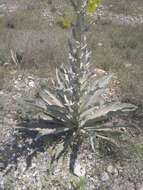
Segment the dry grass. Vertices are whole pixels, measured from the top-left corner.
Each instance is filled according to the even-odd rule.
[[[68,55],[67,40],[69,33],[68,31],[62,29],[56,25],[49,27],[47,20],[41,18],[36,10],[40,6],[46,5],[51,6],[47,1],[42,1],[41,4],[31,4],[32,0],[31,0],[27,6],[31,7],[26,11],[19,11],[9,15],[6,15],[4,19],[0,21],[0,48],[13,49],[17,52],[22,52],[22,64],[21,68],[31,69],[35,73],[41,76],[47,76],[51,75],[51,71],[55,69],[55,67],[65,62],[66,64]],[[93,55],[92,61],[93,65],[108,71],[111,71],[117,74],[121,82],[122,96],[123,100],[132,101],[139,104],[143,104],[143,87],[142,83],[143,79],[143,56],[142,52],[143,46],[143,26],[141,25],[137,27],[116,25],[115,23],[102,21],[93,26],[89,34],[89,45],[92,49]],[[142,0],[132,0],[132,5],[129,1],[114,1],[104,0],[103,4],[108,6],[109,10],[118,13],[130,13],[134,14],[136,12],[141,14]],[[56,0],[55,5],[59,10],[63,10],[68,7],[64,0],[60,1]],[[14,28],[7,27],[8,22],[13,23]],[[137,11],[139,7],[140,11]]]
[[[0,90],[3,88],[4,78],[3,68],[1,66],[0,68]]]
[[[123,99],[128,101],[132,101],[139,104],[142,103],[143,95],[143,87],[142,83],[143,79],[143,56],[142,52],[143,46],[142,42],[143,38],[142,29],[143,31],[143,26],[134,27],[128,26],[124,26],[116,25],[111,23],[107,25],[100,23],[94,27],[91,32],[92,34],[90,40],[91,49],[93,50],[93,61],[92,59],[93,64],[101,68],[106,70],[111,71],[117,74],[121,83],[121,88],[123,91],[122,95]]]
[[[116,13],[128,15],[128,14],[130,15],[134,15],[143,14],[143,1],[141,0],[119,0],[121,1],[113,0],[103,0],[103,4],[107,6],[109,10],[110,11]]]

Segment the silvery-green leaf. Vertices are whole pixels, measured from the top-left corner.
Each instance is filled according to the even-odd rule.
[[[45,135],[46,134],[57,134],[69,131],[71,129],[67,127],[58,127],[50,131],[47,129],[41,130],[40,128],[39,131],[40,133]]]
[[[68,88],[69,83],[69,79],[67,75],[67,74],[64,69],[60,68],[61,69],[56,69],[56,75],[57,81],[61,89]]]
[[[121,135],[123,132],[120,128],[96,128],[96,126],[91,126],[93,127],[86,127],[85,130],[89,131],[93,131],[99,134],[103,134],[101,135],[105,134],[103,135],[117,136]]]
[[[106,141],[113,144],[118,147],[119,145],[117,142],[117,141],[110,137],[107,137],[103,135],[96,134],[96,138],[97,136],[98,138]]]
[[[54,107],[50,106],[48,106],[47,111],[48,114],[49,112],[50,116],[52,116],[59,120],[63,121],[67,121],[69,119],[68,116],[68,115],[61,111],[58,110],[60,109],[55,109]]]
[[[39,92],[39,94],[40,98],[48,105],[52,105],[53,103],[52,99],[49,97],[49,95],[42,90]]]
[[[39,99],[33,100],[29,99],[25,99],[23,100],[32,106],[37,107],[39,109],[43,110],[43,111],[47,109],[47,108],[43,100]]]
[[[96,77],[97,77],[96,73],[92,74],[94,73],[89,73],[91,74],[86,74],[82,76],[84,77],[80,79],[81,89],[81,91],[85,91],[86,88],[90,86],[88,85],[91,85],[92,82],[96,81]]]
[[[45,114],[51,117],[52,118],[57,120],[58,121],[63,122],[67,120],[68,120],[68,118],[66,114],[65,115],[66,110],[63,110],[65,109],[58,106],[52,105],[46,105],[46,110],[45,107],[37,102],[36,104],[35,101],[32,101],[28,100],[26,101],[32,105],[32,106],[36,107],[40,110]]]
[[[19,62],[17,58],[17,56],[15,52],[11,49],[10,51],[12,60],[17,67],[19,63]]]
[[[63,66],[62,65],[59,69],[59,71],[63,74],[65,79],[67,82],[68,85],[69,83],[69,76],[70,76],[67,69]]]
[[[67,111],[65,107],[61,107],[56,105],[47,105],[47,110],[50,110],[54,112],[55,111],[57,111],[63,114],[64,114],[68,113],[68,109]]]
[[[113,76],[112,74],[108,75],[105,75],[101,77],[97,78],[94,80],[90,80],[90,82],[88,86],[88,88],[89,86],[88,91],[92,91],[100,89],[106,89]]]
[[[50,111],[58,114],[59,112],[59,115],[62,115],[62,118],[65,120],[71,119],[72,115],[72,112],[70,112],[68,107],[66,105],[64,108],[58,107],[60,106],[51,105],[49,106],[47,106],[47,112],[49,112]]]
[[[66,91],[60,90],[56,90],[55,93],[60,101],[61,101],[65,108],[66,109],[70,110],[69,111],[69,113],[73,111],[71,108],[72,102],[71,103],[72,98],[72,94],[71,96],[72,92],[70,95],[70,92],[68,92],[72,89],[68,89],[70,90],[67,92],[68,88]]]
[[[48,109],[42,108],[44,107],[38,104],[30,104],[33,106],[37,108],[46,115],[50,117],[55,120],[59,121],[60,122],[66,122],[64,121],[68,118],[65,119],[64,114],[57,111],[54,111],[56,112],[49,110],[51,109],[46,110]]]
[[[59,71],[56,67],[56,77],[58,84],[61,90],[62,88],[63,90],[64,86],[63,81],[61,79],[59,75]]]
[[[104,88],[108,85],[111,80],[113,76],[111,73],[110,75],[106,75],[102,77],[100,77],[102,78],[98,80],[98,85],[97,83],[98,87],[99,88]]]
[[[80,118],[81,120],[85,118],[86,118],[87,115],[91,115],[99,108],[95,106],[93,107],[92,107],[88,109],[87,109],[84,111],[80,113]]]
[[[37,131],[39,132],[38,135],[37,135],[35,140],[37,140],[43,136],[48,135],[57,135],[61,133],[65,133],[69,131],[71,129],[67,127],[59,127],[57,128],[56,128],[52,130],[49,131],[48,129],[41,130]]]
[[[37,98],[35,101],[35,106],[36,104],[38,108],[38,106],[44,109],[45,111],[47,109],[47,105],[44,103],[46,102],[41,99]]]
[[[46,135],[57,134],[66,132],[70,130],[70,128],[66,127],[60,127],[49,129],[51,128],[31,128],[19,127],[21,128],[16,128],[21,130],[24,129],[22,130],[36,131],[40,133],[42,135]]]
[[[99,106],[103,104],[104,102],[103,97],[102,99],[103,92],[104,94],[105,89],[98,89],[100,90],[96,90],[93,92],[91,91],[87,94],[82,97],[81,98],[81,103],[82,101],[80,108],[82,112],[82,110],[86,110],[89,111],[87,110],[89,107],[93,107],[94,105]]]
[[[96,151],[95,146],[95,139],[92,135],[90,138],[91,149],[92,147],[93,152],[95,152]]]
[[[63,89],[55,89],[55,93],[60,102],[62,102],[63,105],[65,105],[66,101],[65,103],[64,95],[65,93]]]
[[[46,89],[42,89],[44,90],[40,93],[46,93],[44,94],[49,96],[49,99],[50,97],[53,102],[53,104],[57,105],[61,107],[65,107],[64,106],[60,100],[53,94],[48,90]],[[43,99],[46,100],[46,98]],[[44,96],[43,95],[43,97],[44,97]]]
[[[99,109],[94,112],[93,114],[89,113],[86,117],[85,126],[88,125],[88,126],[90,125],[94,125],[95,123],[96,122],[100,120],[101,118],[101,120],[105,117],[107,117],[107,114],[114,112],[120,111],[124,112],[128,111],[132,111],[136,110],[137,107],[131,104],[125,103],[115,102],[117,103],[110,103]]]

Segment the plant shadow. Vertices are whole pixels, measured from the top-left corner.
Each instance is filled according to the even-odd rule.
[[[55,154],[51,156],[51,161],[50,159],[51,165],[54,161],[58,161],[61,157],[67,153],[69,145],[69,137],[72,135],[69,133],[61,133],[57,135],[50,134],[44,135],[39,135],[39,132],[36,130],[37,128],[49,130],[53,129],[59,126],[52,125],[54,124],[50,121],[38,120],[34,120],[30,121],[26,121],[18,123],[17,126],[16,130],[14,130],[9,140],[10,141],[6,143],[1,147],[0,148],[0,171],[4,171],[5,175],[6,174],[12,170],[10,169],[17,169],[18,163],[20,157],[24,157],[26,161],[26,169],[28,169],[31,165],[33,158],[37,156],[37,154],[41,152],[46,152],[47,148],[52,147],[52,149],[54,149],[58,143],[63,143],[63,148],[58,154],[58,155]]]

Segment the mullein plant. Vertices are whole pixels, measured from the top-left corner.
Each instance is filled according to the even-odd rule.
[[[112,114],[116,113],[134,111],[136,108],[136,106],[128,103],[114,102],[105,101],[102,97],[106,90],[108,85],[112,78],[112,74],[104,74],[104,76],[97,76],[96,69],[91,71],[91,62],[90,64],[91,51],[88,50],[85,32],[86,30],[85,18],[88,13],[92,10],[88,8],[90,0],[70,0],[73,7],[75,11],[76,17],[76,21],[72,28],[72,33],[71,38],[68,42],[69,46],[69,61],[67,65],[63,65],[59,68],[56,69],[56,80],[53,80],[52,86],[44,88],[41,87],[38,93],[38,100],[28,100],[28,102],[35,106],[43,113],[51,118],[50,123],[52,123],[52,129],[49,129],[47,123],[47,128],[28,128],[28,130],[33,130],[37,132],[36,140],[46,135],[61,135],[65,134],[69,138],[65,138],[64,143],[63,150],[54,158],[58,160],[60,156],[66,153],[70,150],[74,152],[78,151],[80,146],[85,138],[89,139],[90,144],[93,151],[95,151],[95,144],[98,139],[102,139],[113,144],[118,146],[118,142],[116,140],[118,135],[122,134],[123,130],[118,126],[107,127],[104,123]],[[96,1],[92,1],[92,3],[96,3]],[[94,6],[96,10],[97,5]]]

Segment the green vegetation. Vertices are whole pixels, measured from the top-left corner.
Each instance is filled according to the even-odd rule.
[[[99,4],[100,6],[101,0],[89,0],[87,1],[87,5],[86,9],[88,14],[93,14],[95,12],[97,7],[98,7]]]
[[[13,176],[9,176],[6,180],[4,184],[4,185],[6,189],[7,190],[14,190],[15,188],[14,181],[12,177]]]
[[[86,137],[88,139],[91,145],[93,151],[95,151],[96,138],[104,140],[109,142],[114,145],[119,146],[118,137],[124,132],[120,126],[105,127],[105,121],[115,113],[134,111],[137,107],[131,104],[118,102],[107,102],[102,96],[107,88],[109,83],[112,78],[112,74],[105,74],[102,76],[97,76],[96,68],[93,73],[91,72],[90,57],[91,52],[88,49],[85,34],[85,27],[84,19],[86,15],[86,5],[83,5],[82,1],[77,2],[72,1],[73,6],[75,10],[76,18],[76,22],[72,30],[72,38],[69,42],[69,61],[67,66],[62,66],[56,69],[56,80],[52,81],[53,86],[49,87],[41,87],[37,96],[37,100],[31,100],[27,101],[39,109],[43,113],[51,118],[49,122],[53,124],[52,131],[48,127],[43,129],[41,128],[27,128],[27,130],[33,131],[37,131],[38,133],[36,140],[46,135],[61,135],[65,134],[68,138],[63,140],[63,148],[58,155],[54,156],[54,160],[58,160],[61,156],[66,154],[71,149],[71,159],[76,159],[79,149],[81,145]],[[70,164],[70,169],[73,170],[72,166]]]
[[[5,63],[9,63],[10,61],[10,54],[8,50],[6,49],[0,49],[0,65],[3,65]]]
[[[86,190],[86,182],[87,184],[86,179],[85,177],[80,177],[79,180],[74,183],[72,181],[72,186],[74,190]]]
[[[59,16],[57,19],[57,24],[64,29],[69,29],[70,28],[72,23],[71,22],[71,21],[65,13],[63,16]]]

